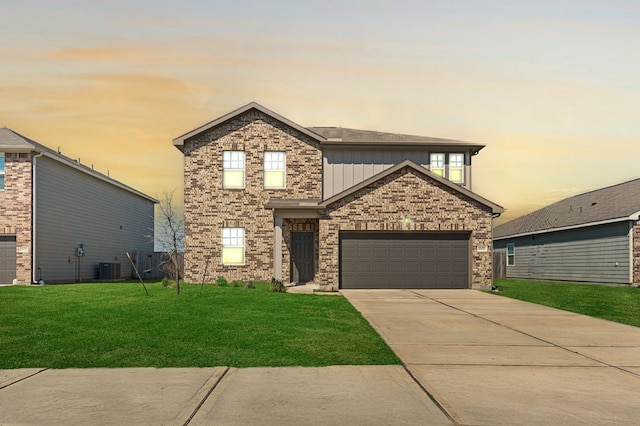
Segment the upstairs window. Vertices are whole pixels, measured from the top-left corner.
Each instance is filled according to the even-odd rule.
[[[4,153],[0,153],[0,190],[4,190],[5,186],[5,157]]]
[[[245,261],[245,246],[244,242],[245,232],[244,228],[223,228],[222,245],[222,263],[225,265],[243,265]]]
[[[430,156],[430,170],[434,173],[440,176],[444,177],[445,158],[445,154],[441,153],[432,153]]]
[[[278,189],[285,188],[285,179],[286,159],[285,152],[271,151],[265,151],[264,156],[264,188],[274,188]]]
[[[456,183],[464,183],[464,154],[458,153],[449,154],[449,180]]]
[[[515,244],[513,243],[508,243],[506,244],[507,262],[507,266],[514,266],[515,264]]]
[[[245,155],[244,151],[223,151],[223,188],[244,188],[245,184]]]

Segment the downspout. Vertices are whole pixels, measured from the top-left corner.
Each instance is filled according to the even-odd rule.
[[[629,282],[631,287],[635,286],[634,279],[634,225],[634,221],[629,221],[629,252],[628,250],[629,257]]]
[[[33,155],[32,168],[32,245],[32,283],[37,283],[37,278],[36,274],[37,270],[36,253],[36,211],[37,213],[36,205],[37,201],[36,192],[36,174],[37,176],[36,167],[36,159],[44,155],[45,153],[41,152],[34,156]]]

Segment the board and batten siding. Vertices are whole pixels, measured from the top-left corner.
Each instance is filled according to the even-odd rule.
[[[512,278],[610,283],[631,284],[630,263],[630,225],[628,221],[609,224],[498,240],[494,241],[494,251],[504,251],[508,243],[515,243],[515,264],[506,268],[506,277]]]
[[[323,152],[323,199],[327,199],[407,159],[428,169],[430,161],[430,152],[425,149],[365,149],[325,148]],[[448,149],[444,150],[432,150],[431,152],[459,152],[465,154],[465,164],[464,169],[465,181],[463,186],[470,190],[470,155],[461,151]]]
[[[36,265],[36,280],[41,278],[46,282],[73,282],[77,278],[76,265],[78,259],[75,255],[77,246],[84,243],[85,253],[79,260],[80,281],[94,280],[98,278],[99,263],[120,263],[122,278],[131,278],[131,268],[125,252],[136,250],[154,252],[153,237],[154,203],[148,199],[47,157],[39,157],[36,164]]]

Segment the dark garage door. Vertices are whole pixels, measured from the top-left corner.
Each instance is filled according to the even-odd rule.
[[[468,279],[469,233],[400,233],[370,232],[368,233],[340,233],[340,286],[344,289],[381,289],[468,288]]]
[[[16,276],[16,236],[4,236],[0,235],[0,283],[5,284],[12,283]]]

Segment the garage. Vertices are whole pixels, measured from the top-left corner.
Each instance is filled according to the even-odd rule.
[[[0,235],[0,284],[5,284],[12,283],[16,276],[16,237],[12,236]]]
[[[442,289],[469,288],[469,232],[340,232],[340,288],[347,289]]]

